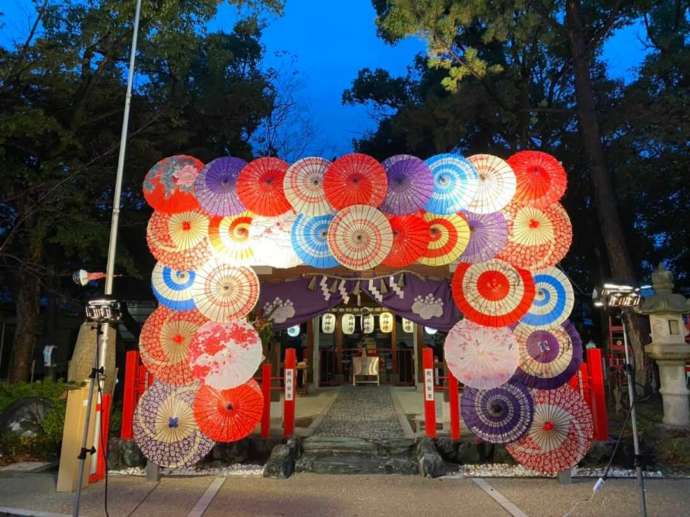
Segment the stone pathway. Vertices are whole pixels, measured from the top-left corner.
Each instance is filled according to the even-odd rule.
[[[336,399],[327,412],[314,434],[324,436],[350,437],[376,441],[403,438],[403,432],[394,405],[389,386],[352,386],[346,385],[341,388]]]

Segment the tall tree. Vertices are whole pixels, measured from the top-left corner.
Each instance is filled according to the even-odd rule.
[[[39,323],[40,301],[53,273],[64,274],[71,266],[89,261],[101,264],[106,247],[108,223],[124,93],[124,81],[134,10],[134,1],[100,0],[90,2],[41,0],[36,3],[38,16],[26,41],[14,48],[0,48],[0,158],[3,162],[2,193],[0,200],[0,272],[16,303],[17,319],[10,381],[27,380],[33,355],[41,330]],[[204,25],[216,12],[218,0],[185,0],[177,2],[143,1],[138,68],[139,84],[135,92],[126,168],[125,213],[140,213],[144,206],[138,193],[142,177],[148,167],[163,156],[178,152],[196,153],[204,160],[230,150],[248,157],[251,151],[248,141],[262,120],[271,113],[274,95],[270,82],[260,71],[259,25],[252,19],[239,23],[232,34],[205,34]],[[117,267],[135,271],[137,266],[120,246]],[[266,0],[252,5],[280,10],[278,0]]]

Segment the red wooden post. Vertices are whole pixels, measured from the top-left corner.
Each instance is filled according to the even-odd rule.
[[[587,363],[590,375],[591,407],[594,425],[594,440],[600,440],[604,441],[608,439],[608,420],[605,395],[604,379],[601,350],[596,348],[587,349]]]
[[[433,350],[429,347],[424,347],[423,353],[424,393],[425,430],[427,437],[436,438],[436,420],[434,390],[434,367]]]
[[[591,411],[592,405],[592,396],[590,386],[590,376],[589,369],[587,363],[582,362],[580,366],[580,377],[581,393]]]
[[[270,425],[271,419],[270,412],[271,402],[272,368],[270,363],[264,363],[262,366],[262,379],[263,409],[261,424],[261,438],[268,438],[270,435]]]
[[[97,407],[97,411],[100,412],[100,431],[98,443],[95,446],[97,450],[97,459],[96,472],[89,477],[91,483],[104,479],[105,475],[105,470],[106,456],[108,446],[109,432],[109,424],[112,401],[112,396],[109,394],[103,394],[101,403]]]
[[[133,421],[137,398],[136,394],[137,374],[139,359],[139,353],[136,351],[128,351],[126,354],[124,378],[123,398],[123,402],[121,424],[121,431],[120,435],[123,440],[131,440],[133,437]]]
[[[290,438],[294,434],[295,418],[295,396],[296,392],[295,388],[296,380],[296,351],[293,347],[285,350],[284,373],[284,413],[283,424],[284,428],[283,433],[284,438]]]
[[[451,438],[454,442],[460,440],[460,425],[459,404],[458,381],[448,367],[447,370],[448,396],[449,397],[450,413]]]

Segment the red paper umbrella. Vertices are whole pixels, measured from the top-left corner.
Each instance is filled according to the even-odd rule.
[[[535,296],[535,286],[532,276],[528,271],[514,268],[509,264],[500,260],[495,259],[475,264],[459,263],[454,273],[451,284],[453,297],[457,306],[467,319],[485,326],[494,327],[504,327],[516,323],[529,309]]]
[[[507,244],[497,257],[519,267],[532,270],[543,269],[556,265],[566,254],[572,241],[572,228],[566,212],[560,205],[556,204],[550,207],[542,209],[526,206],[520,206],[512,204],[505,211],[509,226],[509,236]]]
[[[400,215],[398,216],[390,216],[389,221],[393,234],[393,244],[391,250],[382,264],[392,267],[405,267],[417,261],[427,250],[431,237],[429,223],[421,217],[417,215]]]
[[[351,153],[340,158],[333,162],[325,173],[323,184],[326,197],[330,204],[337,210],[353,205],[370,205],[376,207],[380,205],[386,197],[388,184],[384,167],[375,159],[365,154],[357,153]]]
[[[267,216],[276,216],[292,209],[284,193],[283,180],[288,167],[287,163],[275,157],[265,157],[254,160],[244,167],[239,175],[236,186],[237,195],[248,210],[258,215]]]
[[[393,242],[393,236],[390,225],[387,219],[379,210],[367,205],[354,205],[339,211],[329,225],[327,238],[328,248],[339,263],[347,268],[355,270],[365,270],[378,266],[387,257]]]
[[[432,266],[441,266],[450,264],[457,259],[467,246],[470,240],[470,229],[467,221],[458,215],[454,214],[448,215],[441,215],[428,212],[424,214],[424,220],[429,224],[430,232],[430,239],[427,248],[418,261],[422,264]]]
[[[237,387],[224,390],[217,390],[210,386],[206,385],[201,386],[193,403],[194,417],[202,433],[210,439],[220,442],[230,442],[237,441],[249,435],[260,421],[263,410],[263,395],[257,383],[253,379]]]
[[[585,456],[591,445],[593,429],[592,416],[587,405],[577,392],[566,385],[552,390],[531,390],[534,400],[534,417],[529,431],[517,441],[506,445],[506,450],[520,463],[530,469],[540,472],[553,474],[572,468]]]
[[[511,156],[507,161],[514,171],[517,179],[517,187],[513,202],[520,205],[527,205],[539,208],[546,207],[560,200],[566,190],[567,180],[566,172],[560,162],[555,158],[547,153],[536,151],[521,151]]]
[[[173,385],[183,385],[190,384],[195,380],[189,365],[188,356],[189,345],[197,329],[208,320],[197,311],[175,312],[161,305],[148,317],[142,328],[139,342],[142,361],[148,370],[160,381]]]
[[[158,261],[179,271],[189,271],[193,270],[205,262],[210,255],[208,240],[209,219],[199,211],[192,211],[173,214],[165,214],[158,212],[154,212],[148,224],[147,231],[147,241],[150,251]]]
[[[194,194],[194,181],[204,165],[201,161],[191,156],[183,155],[176,155],[164,159],[156,163],[146,174],[143,185],[144,196],[149,205],[157,211],[167,213],[175,213],[198,209],[199,204]]]

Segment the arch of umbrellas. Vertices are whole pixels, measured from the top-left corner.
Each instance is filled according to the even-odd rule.
[[[567,253],[573,237],[569,217],[559,202],[566,190],[567,174],[556,158],[539,151],[520,151],[506,160],[490,155],[439,154],[425,160],[409,155],[395,155],[380,163],[368,155],[352,153],[332,161],[312,156],[290,164],[270,156],[249,161],[225,156],[205,164],[190,156],[178,155],[161,160],[145,175],[144,197],[154,210],[147,229],[148,246],[158,262],[152,274],[152,289],[160,304],[143,326],[140,342],[142,359],[157,379],[139,401],[135,417],[135,438],[143,453],[155,464],[174,467],[193,464],[209,452],[215,442],[235,441],[251,433],[261,417],[262,393],[252,378],[263,359],[258,328],[271,318],[271,311],[257,317],[260,283],[252,265],[289,268],[304,264],[318,270],[340,266],[357,273],[383,265],[401,269],[416,263],[441,267],[456,266],[449,286],[453,301],[463,316],[449,331],[444,346],[448,367],[465,386],[461,399],[462,416],[469,429],[485,442],[502,443],[518,462],[535,471],[553,473],[573,466],[588,452],[592,437],[592,416],[580,395],[566,384],[582,361],[582,343],[573,325],[567,320],[573,306],[573,289],[566,275],[555,267]],[[402,290],[392,277],[382,280],[381,287]]]

